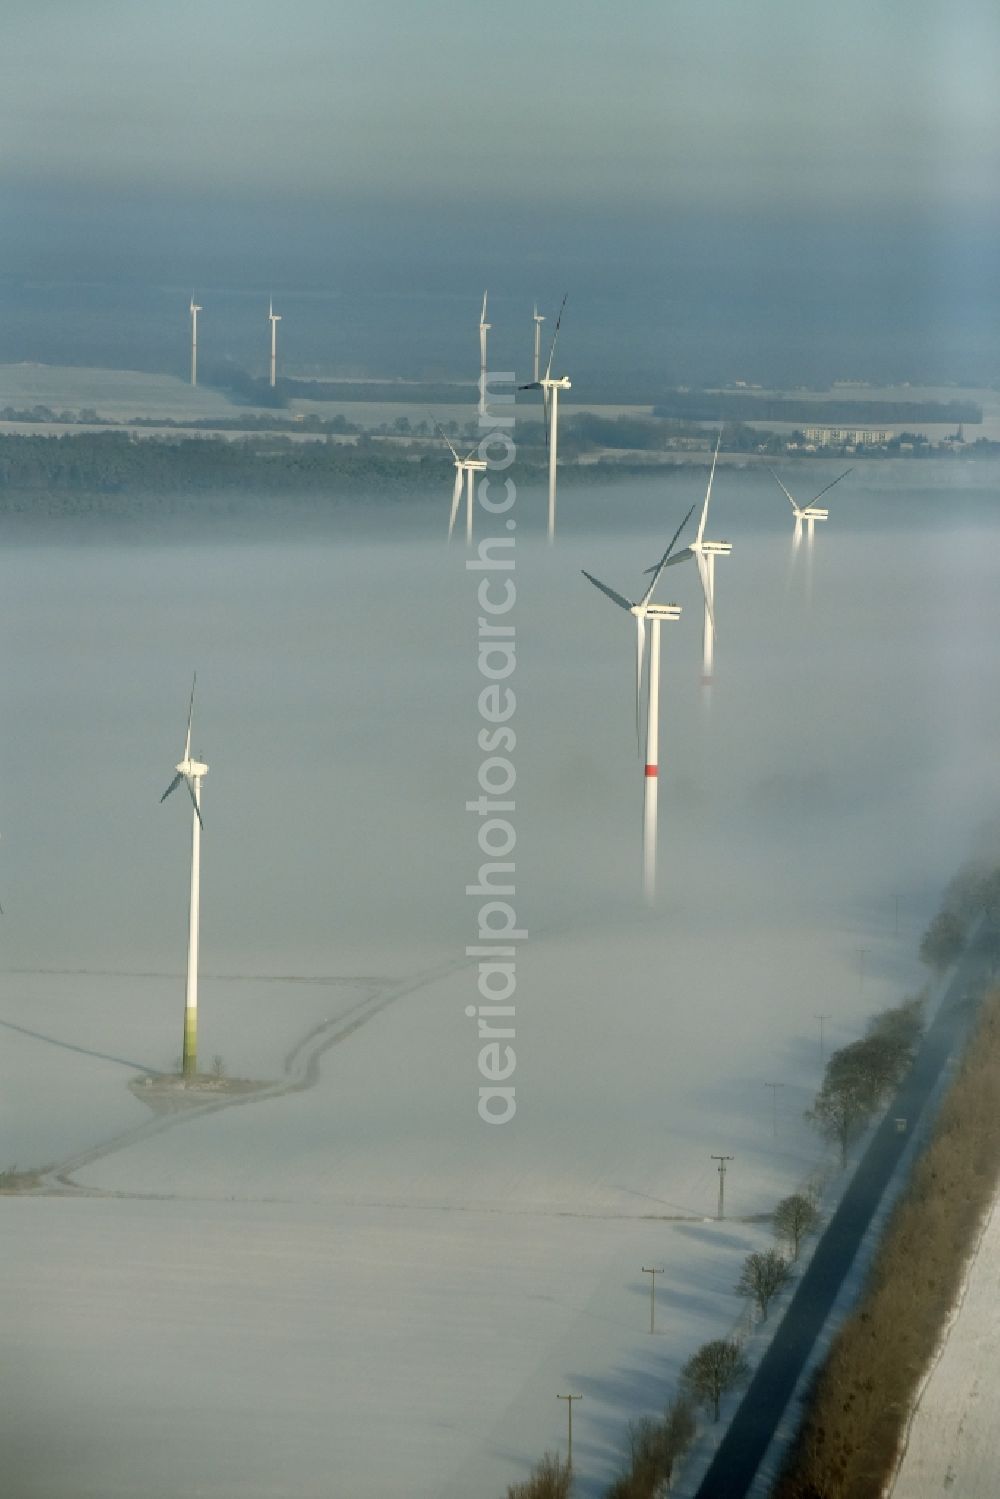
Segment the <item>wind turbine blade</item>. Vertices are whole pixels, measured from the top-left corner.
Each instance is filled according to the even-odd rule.
[[[695,556],[704,595],[706,606],[712,625],[713,632],[717,633],[713,605],[709,589],[707,570],[707,564],[701,552],[695,552]]]
[[[568,295],[564,295],[560,307],[555,326],[547,365],[545,379],[551,378],[551,373],[556,345],[560,329],[561,320]]]
[[[696,506],[692,505],[675,532],[660,560],[653,568],[647,569],[646,573],[654,573],[653,578],[642,600],[643,604],[648,601],[661,572],[668,563],[672,550],[681,532],[688,521]]]
[[[630,613],[634,605],[629,600],[606,585],[584,570],[580,570],[587,579],[614,602]]]
[[[721,443],[722,430],[720,428],[715,449],[705,498],[696,538],[696,544],[701,542],[703,538],[716,468],[718,455]]]
[[[202,828],[204,827],[202,816],[191,780],[186,777],[182,777],[187,787],[195,813]]]
[[[671,567],[687,560],[695,555],[693,548],[689,546],[676,553],[669,556],[663,563],[663,567]],[[645,575],[655,572],[659,564],[645,570]]]
[[[642,759],[641,718],[641,692],[645,637],[645,615],[641,613],[636,615],[637,632],[636,643],[636,695],[635,706],[637,749],[640,759]]]
[[[486,323],[487,299],[488,292],[484,290],[484,295],[481,315],[480,324],[481,328]]]
[[[774,470],[768,466],[768,471],[779,485],[795,512],[799,514],[799,508],[797,503],[780,478]]]
[[[163,794],[160,799],[161,803],[166,800],[169,795],[174,791],[183,779],[183,775],[177,773]]]
[[[853,467],[845,471],[813,497],[808,506],[803,508],[810,508],[820,498],[837,484],[853,470]]]
[[[550,425],[549,410],[550,397],[548,387],[544,385],[542,386],[543,400],[543,425],[546,450],[550,445],[550,433],[549,429]]]
[[[463,483],[463,469],[459,467],[456,472],[448,530],[448,539],[451,541],[456,520],[461,498]]]
[[[528,390],[543,389],[542,385],[540,381],[533,381],[518,386],[517,389],[522,391]]]
[[[193,706],[196,682],[196,671],[193,677],[192,687],[189,704],[189,710],[185,743],[185,747],[183,759],[187,762],[190,758],[191,740],[192,728]]]
[[[456,462],[460,461],[458,453],[440,424],[435,422],[439,434],[446,443],[451,451]]]

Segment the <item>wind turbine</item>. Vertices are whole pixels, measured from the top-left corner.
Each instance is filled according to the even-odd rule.
[[[660,626],[663,621],[676,621],[681,615],[681,605],[655,605],[650,602],[653,591],[680,533],[693,511],[692,505],[653,572],[653,578],[639,602],[632,602],[584,570],[583,575],[617,605],[634,616],[636,623],[636,736],[641,758],[641,700],[645,645],[646,623],[650,623],[650,646],[647,681],[646,743],[644,762],[643,851],[642,855],[644,896],[647,904],[654,904],[656,873],[659,703]]]
[[[479,327],[480,345],[480,380],[479,417],[485,416],[487,411],[486,398],[487,344],[487,334],[492,326],[486,321],[487,303],[488,292],[484,291],[484,295]]]
[[[537,313],[537,304],[533,305],[534,335],[533,358],[533,382],[539,382],[540,357],[541,325],[545,320],[544,316]]]
[[[270,345],[270,386],[273,390],[276,385],[276,325],[282,316],[273,313],[273,299],[269,299]]]
[[[448,530],[449,542],[452,538],[462,493],[463,481],[466,487],[466,543],[471,545],[473,530],[474,496],[474,474],[487,471],[488,466],[487,461],[473,456],[477,451],[477,447],[472,449],[466,458],[462,459],[442,428],[438,426],[440,434],[451,450],[454,460],[456,472]]]
[[[547,536],[550,543],[554,540],[555,531],[558,422],[558,398],[560,390],[570,390],[571,383],[568,377],[551,378],[552,365],[564,307],[567,299],[564,295],[557,319],[545,374],[541,379],[537,378],[519,388],[523,390],[541,389],[543,397],[543,413],[547,421],[546,437],[549,453],[548,480],[548,513]]]
[[[199,949],[200,882],[200,837],[202,828],[201,803],[201,782],[210,767],[191,757],[192,718],[196,679],[196,673],[192,685],[183,758],[175,767],[176,773],[160,800],[164,801],[182,782],[186,785],[193,806],[188,956],[186,982],[182,1069],[185,1077],[195,1076],[197,1072],[197,1004]]]
[[[816,501],[831,489],[852,471],[852,467],[845,471],[827,485],[805,506],[799,506],[778,475],[769,467],[769,471],[791,504],[794,517],[793,551],[798,551],[802,537],[802,524],[806,523],[808,544],[812,545],[814,538],[814,526],[816,521],[826,521],[830,512],[825,508],[816,506]]]
[[[704,535],[722,434],[720,430],[713,456],[708,484],[695,539],[688,547],[670,557],[665,565],[672,566],[691,557],[696,563],[705,600],[702,685],[710,685],[713,677],[715,629],[714,606],[714,570],[716,557],[730,554],[732,543],[706,540]]]
[[[194,303],[193,294],[190,301],[190,313],[192,322],[191,333],[191,371],[190,382],[192,386],[197,386],[197,320],[198,314],[203,308],[199,305]]]

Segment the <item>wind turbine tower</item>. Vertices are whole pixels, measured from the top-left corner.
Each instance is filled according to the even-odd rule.
[[[537,304],[533,308],[534,332],[533,359],[533,383],[539,382],[540,360],[541,325],[545,320],[544,316],[537,313]]]
[[[486,399],[487,347],[487,335],[492,325],[486,321],[487,309],[487,294],[485,290],[479,327],[480,348],[479,417],[485,416],[487,409]]]
[[[276,327],[282,316],[273,313],[273,298],[269,302],[270,342],[270,386],[273,390],[276,385]]]
[[[203,308],[199,305],[194,303],[193,294],[190,301],[191,331],[191,369],[190,382],[193,387],[197,385],[197,324],[198,314]]]
[[[183,1075],[188,1078],[197,1075],[197,1020],[200,910],[200,837],[202,829],[201,802],[201,783],[209,768],[207,764],[191,758],[191,741],[196,675],[192,685],[186,736],[182,760],[175,767],[176,774],[161,798],[162,803],[183,781],[188,791],[193,807],[188,948],[182,1062]]]
[[[472,543],[473,527],[475,474],[486,471],[488,466],[486,460],[472,456],[477,452],[477,448],[473,448],[466,458],[462,459],[440,425],[438,430],[452,453],[456,470],[448,530],[448,541],[452,538],[461,498],[464,483],[466,491],[466,540],[468,545]]]
[[[566,300],[564,296],[557,319],[545,374],[541,379],[537,378],[519,388],[523,390],[541,389],[543,397],[543,412],[546,423],[546,437],[549,458],[548,471],[548,508],[547,535],[549,543],[553,542],[555,534],[558,421],[558,398],[560,390],[571,390],[571,383],[567,376],[552,378],[552,369],[555,350]]]
[[[681,615],[681,605],[655,605],[649,600],[680,532],[693,511],[693,505],[654,570],[654,575],[646,592],[638,602],[630,601],[584,570],[584,576],[616,604],[631,614],[636,620],[636,733],[644,777],[642,857],[642,875],[644,898],[648,905],[654,904],[656,887],[659,749],[660,624],[664,621],[676,621]],[[650,626],[650,646],[647,676],[646,731],[645,756],[642,760],[641,708],[646,628],[647,620]]]

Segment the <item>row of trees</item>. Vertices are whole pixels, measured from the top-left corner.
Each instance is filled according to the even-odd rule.
[[[661,1416],[641,1418],[628,1424],[623,1469],[606,1493],[606,1499],[654,1499],[665,1493],[678,1463],[696,1434],[696,1413],[700,1407],[717,1423],[723,1397],[746,1379],[751,1369],[738,1336],[707,1341],[687,1360],[680,1373],[678,1391]],[[788,1249],[788,1256],[773,1248],[747,1255],[734,1290],[751,1301],[763,1321],[775,1297],[791,1278],[791,1264],[798,1256],[803,1239],[818,1224],[819,1212],[814,1198],[798,1192],[779,1201],[773,1213],[774,1236]],[[507,1499],[568,1499],[572,1491],[572,1469],[555,1455],[546,1454],[528,1479],[508,1486]]]
[[[862,1038],[834,1052],[828,1060],[822,1085],[806,1117],[824,1136],[838,1143],[843,1165],[850,1144],[880,1109],[895,1090],[911,1062],[923,1028],[923,999],[916,996],[874,1017]]]
[[[949,886],[940,911],[927,928],[921,943],[920,954],[923,961],[937,973],[943,972],[959,955],[971,927],[983,918],[995,925],[1000,919],[1000,867],[994,867],[990,862],[977,862],[965,867]]]
[[[939,1113],[933,1135],[891,1217],[869,1277],[864,1298],[838,1333],[829,1357],[817,1377],[804,1423],[773,1495],[777,1499],[881,1499],[893,1470],[918,1384],[940,1343],[941,1333],[959,1290],[968,1258],[996,1192],[1000,1168],[1000,1113],[995,1105],[1000,1089],[1000,991],[992,993]]]

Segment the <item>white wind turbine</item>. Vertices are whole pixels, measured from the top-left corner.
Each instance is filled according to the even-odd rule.
[[[487,366],[487,334],[492,326],[486,320],[488,294],[485,290],[479,326],[480,350],[479,414],[481,418],[486,415],[487,408],[486,397],[487,384],[486,380]]]
[[[797,552],[801,543],[803,522],[806,522],[807,542],[811,546],[814,541],[814,530],[815,522],[828,520],[829,510],[815,505],[817,501],[851,472],[852,467],[845,471],[827,485],[805,506],[799,506],[776,472],[769,467],[769,471],[791,504],[794,517],[793,552]]]
[[[545,320],[545,316],[537,313],[537,303],[533,307],[534,334],[533,355],[533,382],[539,382],[541,330],[541,325]]]
[[[194,303],[193,294],[190,301],[191,331],[191,371],[190,382],[192,386],[197,386],[197,322],[198,314],[203,308],[199,305]]]
[[[650,906],[655,900],[657,837],[657,794],[659,759],[659,690],[660,626],[662,621],[676,621],[681,615],[681,605],[655,605],[650,602],[653,591],[680,533],[693,511],[692,505],[653,572],[653,578],[639,602],[632,602],[584,570],[584,576],[617,605],[633,615],[636,622],[636,735],[644,770],[643,835],[642,865],[644,898]],[[650,647],[647,680],[646,745],[644,761],[641,748],[641,699],[647,619],[650,625]]]
[[[475,473],[486,472],[488,466],[487,461],[473,456],[479,449],[473,448],[465,459],[461,458],[454,446],[439,425],[438,430],[452,453],[456,470],[448,530],[448,540],[452,538],[462,494],[463,482],[466,488],[466,544],[471,544],[473,532],[474,496]]]
[[[269,299],[270,345],[270,386],[273,390],[276,385],[276,324],[281,320],[281,316],[273,313],[273,299]]]
[[[715,629],[714,604],[714,570],[716,557],[730,554],[732,543],[706,540],[704,535],[722,434],[720,430],[714,453],[705,497],[695,539],[688,547],[670,557],[667,566],[672,566],[691,557],[696,562],[705,602],[703,637],[703,685],[710,685],[713,678]]]
[[[197,1075],[197,1016],[200,908],[200,838],[202,827],[201,804],[201,783],[210,768],[190,755],[196,674],[192,685],[183,758],[175,767],[176,774],[161,798],[161,803],[183,782],[187,788],[193,806],[188,951],[186,982],[182,1069],[185,1077]]]
[[[545,375],[519,387],[522,390],[541,389],[543,397],[543,414],[546,421],[546,438],[549,456],[548,475],[548,511],[547,534],[550,544],[555,538],[558,420],[558,398],[560,390],[570,390],[571,383],[568,377],[551,378],[552,365],[564,307],[567,299],[564,295],[556,322]]]

